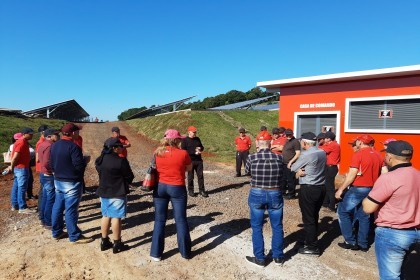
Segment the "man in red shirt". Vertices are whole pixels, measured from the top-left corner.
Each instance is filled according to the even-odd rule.
[[[375,250],[379,271],[380,279],[401,279],[401,270],[405,257],[411,246],[420,244],[420,187],[419,183],[420,179],[420,172],[411,166],[411,161],[413,154],[413,146],[406,141],[389,141],[386,151],[385,161],[389,168],[389,172],[380,176],[374,185],[372,190],[363,202],[363,210],[367,213],[377,212],[375,235]]]
[[[242,162],[245,169],[245,165],[248,158],[249,152],[251,145],[251,141],[250,137],[246,135],[246,132],[244,128],[239,128],[239,131],[240,135],[235,138],[236,152],[236,173],[235,177],[239,177],[241,176],[241,172]]]
[[[44,131],[49,128],[48,127],[47,125],[41,125],[38,129],[39,134],[40,132],[40,137],[36,144],[35,151],[35,162],[36,172],[40,173],[41,171],[41,167],[39,159],[38,151],[39,147],[44,141],[45,137],[44,136]],[[41,187],[39,188],[38,197],[38,209],[42,208],[41,207],[42,199],[42,193],[43,189],[41,179],[40,180]],[[42,221],[41,213],[42,212],[38,211],[39,219]],[[28,185],[28,190],[30,186],[31,185]],[[29,198],[29,193],[28,196]]]
[[[256,138],[255,142],[256,148],[257,153],[259,150],[258,141],[259,141],[258,139],[263,137],[264,135],[269,134],[267,130],[267,127],[265,126],[261,126],[260,131],[257,135]]]
[[[13,147],[11,164],[8,168],[8,172],[14,171],[14,180],[12,189],[11,194],[11,202],[13,211],[18,210],[22,214],[32,214],[36,212],[28,208],[26,202],[26,193],[28,185],[29,176],[30,160],[29,144],[28,141],[32,139],[34,131],[30,128],[23,128],[22,133],[23,137],[16,141]]]
[[[359,148],[359,151],[353,154],[350,165],[349,171],[344,181],[337,191],[335,197],[342,200],[338,205],[338,213],[341,232],[344,238],[344,242],[337,244],[341,247],[345,249],[368,251],[368,236],[370,228],[370,216],[364,212],[362,208],[362,200],[367,197],[373,186],[380,174],[382,164],[382,160],[369,144],[374,140],[370,135],[364,134],[357,138],[356,144]],[[359,227],[357,237],[357,241],[353,228],[353,222],[356,218],[359,222]],[[345,194],[342,192],[347,189]]]
[[[117,138],[118,138],[123,145],[123,150],[121,154],[118,155],[121,157],[128,157],[127,148],[131,147],[131,145],[129,141],[126,136],[120,134],[120,130],[119,127],[112,127],[112,137]]]
[[[281,128],[273,128],[272,131],[273,135],[273,139],[271,142],[271,151],[276,154],[282,154],[282,152],[284,145],[287,141],[287,139],[284,133],[285,132],[285,128],[283,127],[279,127]]]
[[[338,164],[340,163],[341,155],[341,149],[339,144],[335,140],[336,136],[332,131],[328,131],[324,134],[325,140],[324,145],[320,145],[319,148],[325,151],[327,159],[326,164],[326,194],[324,199],[323,206],[328,208],[330,211],[335,212],[335,178],[338,172]]]
[[[52,228],[52,209],[55,199],[55,195],[54,176],[52,170],[50,166],[50,153],[51,145],[55,142],[59,140],[59,131],[51,128],[47,128],[43,133],[45,140],[39,145],[38,150],[38,157],[41,169],[40,176],[41,189],[40,193],[38,211],[40,220],[44,228],[51,230]]]
[[[390,138],[388,139],[384,140],[386,141],[381,142],[383,145],[383,149],[379,152],[385,152],[387,148],[387,146],[390,142],[397,141],[395,138]],[[386,173],[388,172],[388,168],[384,157],[383,165],[381,170],[381,174]]]
[[[47,125],[41,125],[38,129],[39,134],[40,132],[40,137],[36,144],[35,150],[36,154],[36,160],[35,158],[36,164],[36,172],[41,172],[41,167],[38,156],[38,149],[41,143],[44,142],[45,137],[44,136],[44,131],[49,128],[48,127]]]

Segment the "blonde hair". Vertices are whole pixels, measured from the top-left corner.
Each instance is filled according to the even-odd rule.
[[[156,149],[154,153],[156,156],[163,157],[163,156],[166,151],[166,147],[173,147],[180,148],[181,143],[181,139],[177,138],[173,139],[169,139],[163,138],[160,143],[159,147]]]

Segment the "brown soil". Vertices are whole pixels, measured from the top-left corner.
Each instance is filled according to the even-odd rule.
[[[247,197],[249,186],[249,177],[233,178],[234,170],[232,166],[205,163],[205,182],[210,198],[188,198],[188,214],[193,246],[193,257],[190,261],[182,258],[177,249],[176,232],[171,210],[167,225],[165,251],[162,261],[157,263],[150,260],[149,254],[153,224],[153,207],[151,194],[143,192],[138,188],[148,166],[152,150],[157,144],[137,134],[123,123],[85,124],[81,134],[84,139],[84,151],[92,156],[86,174],[86,185],[94,190],[98,183],[98,177],[93,165],[94,160],[99,154],[104,140],[110,136],[111,127],[117,124],[132,143],[128,157],[136,178],[129,198],[128,215],[124,222],[123,240],[131,246],[131,250],[114,255],[109,251],[101,252],[99,248],[100,212],[99,200],[95,195],[89,194],[84,195],[80,207],[79,225],[85,235],[95,237],[93,244],[74,245],[65,240],[56,241],[52,240],[50,231],[44,229],[40,226],[36,215],[25,215],[10,211],[9,198],[12,183],[10,174],[0,178],[0,241],[0,271],[0,279],[374,279],[378,277],[373,247],[366,253],[355,251],[346,251],[338,247],[337,243],[341,241],[336,214],[322,211],[320,217],[320,243],[323,253],[320,257],[297,255],[296,242],[302,238],[303,232],[300,213],[297,200],[285,201],[284,213],[285,251],[288,259],[282,268],[271,263],[264,269],[251,266],[245,260],[245,255],[252,255],[252,248]],[[270,247],[270,226],[267,218],[264,228],[267,251]],[[39,187],[39,177],[35,175],[35,194]],[[33,206],[36,202],[29,201],[29,205]]]

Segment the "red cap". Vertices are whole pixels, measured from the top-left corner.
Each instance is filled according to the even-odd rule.
[[[76,131],[80,130],[79,126],[78,126],[73,123],[69,123],[65,124],[61,129],[61,132],[68,134],[70,134]]]
[[[272,137],[269,132],[265,131],[261,131],[257,136],[257,138],[255,139],[260,140],[272,140]]]
[[[192,131],[190,132],[196,132],[197,130],[197,128],[193,126],[189,126],[187,130],[188,132]]]
[[[374,142],[374,138],[367,134],[364,134],[360,136],[355,139],[358,140],[364,143],[365,144],[372,144],[370,143]]]
[[[383,145],[387,145],[391,142],[396,141],[398,140],[394,138],[391,138],[387,139],[385,141],[381,142]]]

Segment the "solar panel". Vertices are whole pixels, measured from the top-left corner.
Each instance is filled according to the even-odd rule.
[[[39,108],[23,112],[24,115],[41,117],[48,118],[60,119],[70,121],[81,121],[90,116],[73,98],[73,100],[69,100],[62,102],[49,105]]]
[[[271,95],[273,96],[264,97],[251,100],[250,100],[239,102],[232,104],[210,108],[207,110],[227,110],[240,109],[245,107],[249,107],[254,104],[256,104],[262,101],[276,96],[277,95]]]

